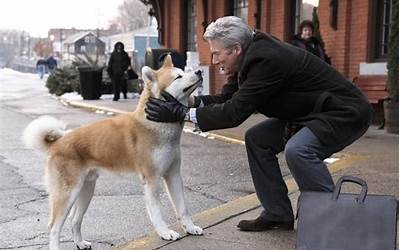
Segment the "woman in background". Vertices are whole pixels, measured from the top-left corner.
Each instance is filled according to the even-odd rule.
[[[304,49],[320,58],[322,60],[329,64],[331,64],[330,58],[327,56],[322,46],[322,44],[320,40],[314,36],[314,29],[315,29],[313,24],[312,21],[308,20],[304,20],[300,25],[298,34],[294,36],[294,39],[290,42],[295,46]]]
[[[129,69],[131,69],[131,65],[129,56],[124,50],[124,45],[122,42],[118,42],[114,45],[114,49],[109,60],[107,71],[111,79],[113,86],[113,92],[114,94],[113,101],[118,101],[120,98],[120,91],[124,92],[123,93],[124,99],[127,99],[127,84],[126,80],[124,76],[125,72]]]

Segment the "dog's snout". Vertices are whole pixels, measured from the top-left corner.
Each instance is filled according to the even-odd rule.
[[[195,70],[195,74],[199,77],[202,78],[202,71],[201,70],[197,70],[196,72]]]

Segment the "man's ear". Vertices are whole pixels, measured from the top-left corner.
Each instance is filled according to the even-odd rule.
[[[155,74],[153,70],[149,67],[148,66],[144,66],[142,69],[142,78],[145,83],[148,84],[154,81],[155,79]]]
[[[235,43],[234,48],[235,52],[237,55],[241,55],[242,53],[242,45],[239,43]]]

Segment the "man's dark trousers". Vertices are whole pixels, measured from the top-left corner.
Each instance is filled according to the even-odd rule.
[[[334,184],[326,164],[322,161],[341,149],[345,146],[330,146],[322,145],[318,138],[309,129],[305,127],[300,130],[284,145],[285,122],[271,118],[251,128],[246,132],[245,139],[249,164],[253,180],[257,195],[264,209],[262,216],[267,219],[273,221],[289,221],[294,219],[292,207],[288,195],[288,191],[282,176],[278,161],[276,155],[285,149],[285,153],[286,161],[293,177],[299,186],[300,191],[304,191],[308,190],[332,192],[334,188]]]

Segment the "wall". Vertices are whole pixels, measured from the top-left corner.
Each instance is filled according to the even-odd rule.
[[[371,15],[371,0],[340,0],[338,10],[338,27],[335,31],[330,25],[330,5],[331,0],[319,0],[319,14],[321,34],[326,46],[326,52],[331,58],[334,67],[348,78],[350,79],[359,74],[360,63],[364,63],[368,61],[368,34],[370,22],[374,22],[374,20],[369,20]],[[288,22],[287,16],[290,0],[260,0],[260,12],[257,8],[257,0],[249,0],[248,12],[248,22],[251,27],[255,27],[256,22],[255,15],[257,13],[261,14],[260,30],[264,32],[269,32],[275,36],[282,40],[288,40],[286,33]],[[163,31],[165,47],[174,48],[183,53],[185,53],[184,43],[186,34],[183,29],[186,9],[184,7],[183,0],[170,0],[164,3],[163,10]],[[210,92],[215,93],[219,92],[226,80],[225,76],[219,74],[216,66],[211,65],[211,58],[208,45],[203,39],[204,28],[203,23],[205,10],[203,4],[206,1],[201,0],[197,0],[197,31],[199,59],[201,65],[210,65]],[[207,24],[216,19],[228,13],[228,5],[232,2],[227,0],[208,0],[207,13],[208,17]]]
[[[332,65],[348,78],[351,79],[360,73],[359,71],[360,63],[368,61],[368,45],[369,41],[368,32],[369,22],[374,21],[369,19],[370,0],[343,0],[339,1],[338,14],[338,27],[335,31],[329,24],[330,13],[329,0],[319,0],[319,13],[320,25],[322,37],[325,43],[327,53],[332,59]]]

